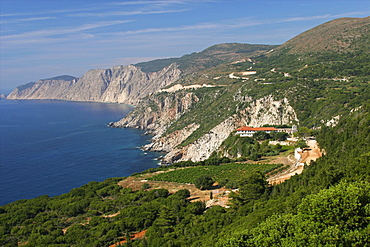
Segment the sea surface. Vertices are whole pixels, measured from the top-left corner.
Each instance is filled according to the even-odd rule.
[[[116,104],[88,103],[46,100],[0,100],[0,206],[17,200],[33,198],[42,195],[56,196],[68,192],[72,189],[83,185],[91,181],[102,181],[107,178],[114,177],[122,177],[151,168],[158,166],[156,159],[160,154],[156,153],[146,153],[138,148],[149,142],[150,136],[144,135],[143,131],[132,129],[120,129],[107,127],[107,123],[119,120],[133,110],[132,106]]]

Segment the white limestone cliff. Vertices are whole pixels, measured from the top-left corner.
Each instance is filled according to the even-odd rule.
[[[164,163],[171,163],[181,161],[191,160],[195,162],[204,160],[210,157],[211,154],[218,149],[224,140],[235,130],[241,126],[246,125],[258,127],[267,124],[279,125],[282,124],[289,124],[293,122],[298,122],[296,114],[286,98],[279,100],[275,100],[271,95],[252,101],[250,97],[243,97],[233,100],[245,99],[249,102],[249,106],[243,109],[239,109],[237,113],[229,117],[213,128],[207,133],[194,142],[183,147],[178,146],[184,141],[195,131],[201,126],[198,124],[194,123],[168,134],[163,135],[174,120],[176,120],[192,107],[196,107],[197,99],[194,94],[190,92],[183,91],[181,92],[164,95],[162,101],[156,97],[149,103],[144,104],[144,106],[152,105],[137,111],[135,110],[125,118],[116,123],[111,124],[115,127],[134,127],[146,130],[154,136],[152,143],[142,147],[146,150],[152,151],[167,152],[161,161]],[[153,106],[157,104],[156,111],[153,111]]]
[[[97,69],[91,70],[86,73],[79,79],[68,80],[58,79],[59,80],[51,79],[39,80],[38,82],[29,84],[16,88],[8,97],[8,99],[52,99],[76,101],[88,101],[114,103],[122,103],[136,105],[140,99],[152,93],[156,92],[162,88],[171,84],[179,78],[181,72],[174,63],[158,72],[145,73],[141,71],[140,67],[132,65],[124,66],[118,66],[108,69]]]
[[[240,111],[239,114],[232,115],[193,143],[181,148],[175,148],[178,144],[163,158],[164,162],[169,163],[176,161],[182,161],[191,160],[195,162],[204,160],[210,157],[213,152],[218,150],[223,141],[234,131],[239,127],[244,125],[257,127],[267,124],[277,125],[284,124],[289,124],[293,122],[298,122],[296,114],[293,108],[289,104],[288,100],[285,98],[281,100],[274,100],[271,95],[251,102],[250,106]]]

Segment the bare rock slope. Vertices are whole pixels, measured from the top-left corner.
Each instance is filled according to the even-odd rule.
[[[114,127],[133,127],[145,130],[150,134],[154,135],[152,143],[142,147],[146,150],[151,151],[167,152],[163,158],[162,163],[171,163],[181,161],[191,160],[195,162],[204,160],[210,157],[213,152],[217,150],[225,139],[238,127],[245,125],[261,126],[265,124],[289,124],[293,122],[298,122],[296,114],[286,98],[280,100],[276,100],[270,95],[250,102],[249,106],[231,115],[195,141],[185,146],[180,145],[194,132],[202,125],[196,120],[191,124],[181,129],[176,130],[170,133],[165,133],[171,124],[194,107],[197,107],[198,99],[195,94],[186,90],[182,90],[175,93],[167,94],[160,96],[156,95],[146,102],[141,102],[141,108],[136,109],[120,121],[110,124]]]
[[[80,79],[74,78],[70,80],[62,78],[55,78],[40,80],[37,82],[18,87],[8,96],[8,99],[52,99],[76,101],[89,101],[115,103],[122,103],[136,105],[140,99],[150,94],[155,92],[179,79],[180,71],[175,64],[171,65],[157,72],[146,73],[141,71],[140,67],[132,65],[126,66],[117,66],[110,69],[96,69],[86,72]]]

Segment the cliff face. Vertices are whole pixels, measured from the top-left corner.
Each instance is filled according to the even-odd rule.
[[[261,126],[267,124],[277,125],[280,124],[289,124],[293,122],[298,122],[296,114],[293,108],[289,104],[288,100],[285,98],[281,100],[274,100],[272,96],[268,96],[251,102],[250,106],[242,110],[237,114],[232,115],[193,143],[181,148],[176,148],[177,145],[173,147],[172,151],[167,154],[163,159],[165,163],[171,163],[175,161],[182,161],[191,160],[195,162],[204,160],[210,157],[213,152],[217,150],[225,139],[234,131],[239,127],[244,125],[253,126]]]
[[[99,69],[91,70],[84,74],[81,78],[72,80],[54,79],[39,80],[37,83],[33,83],[18,87],[9,95],[8,99],[53,99],[77,101],[90,101],[116,103],[122,103],[136,105],[140,99],[150,94],[155,92],[179,79],[180,71],[175,64],[171,65],[157,72],[146,73],[141,71],[139,67],[133,65],[125,66],[118,66],[105,70]]]
[[[198,99],[193,92],[181,91],[176,93],[158,95],[148,99],[140,109],[136,109],[123,119],[110,125],[117,127],[134,127],[146,130],[151,134],[155,135],[151,144],[144,146],[144,150],[164,152],[168,153],[163,158],[162,163],[172,163],[178,161],[182,161],[191,160],[195,162],[207,159],[212,153],[218,149],[223,141],[237,128],[244,125],[256,126],[261,126],[265,124],[289,124],[293,122],[298,122],[296,114],[286,98],[279,100],[274,100],[271,95],[250,102],[248,107],[238,110],[237,114],[232,115],[213,128],[207,133],[194,142],[183,147],[178,146],[189,137],[192,133],[198,129],[201,125],[195,122],[181,129],[165,135],[163,135],[172,123],[192,108],[197,106]]]
[[[15,89],[8,95],[8,99],[62,99],[70,88],[77,80],[77,78],[69,81],[61,79],[50,79],[40,80],[35,83],[29,83],[25,85],[20,86]]]
[[[146,98],[141,100],[138,106],[124,118],[117,122],[111,123],[109,126],[121,128],[136,128],[146,130],[148,134],[154,135],[154,139],[159,138],[167,129],[171,124],[171,123],[179,118],[185,113],[199,100],[193,92],[183,92],[177,93],[163,93],[149,96]]]

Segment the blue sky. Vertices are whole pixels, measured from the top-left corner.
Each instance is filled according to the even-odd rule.
[[[302,32],[332,19],[343,17],[365,17],[370,15],[370,1],[366,0],[339,1],[335,0],[290,0],[286,1],[274,0],[246,0],[242,1],[224,0],[160,0],[156,1],[104,0],[0,0],[0,7],[0,90],[4,92],[19,85],[32,81],[66,74],[80,77],[89,69],[108,68],[118,65],[127,65],[158,58],[177,57],[202,50],[214,44],[233,42],[257,44],[281,44]]]

